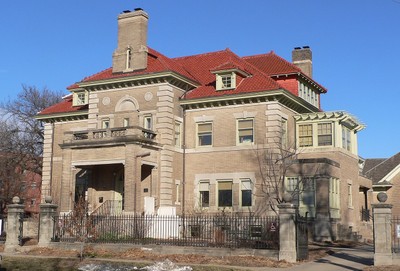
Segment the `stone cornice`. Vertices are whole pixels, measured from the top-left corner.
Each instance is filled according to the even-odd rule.
[[[255,104],[265,102],[277,101],[286,106],[298,112],[303,113],[308,113],[318,111],[318,108],[315,107],[302,99],[283,89],[278,90],[267,91],[252,93],[245,93],[234,95],[229,95],[214,97],[203,98],[199,99],[181,100],[180,103],[184,108],[189,109],[209,108],[243,104]]]
[[[35,118],[36,119],[47,123],[54,122],[70,121],[75,120],[81,120],[88,119],[88,110],[86,109],[87,110],[83,110],[72,112],[60,113],[44,115],[36,115]]]
[[[190,90],[198,86],[198,83],[179,74],[171,71],[166,71],[168,72],[163,72],[150,74],[138,75],[126,77],[120,77],[109,79],[93,81],[83,82],[78,82],[77,84],[79,88],[72,89],[71,92],[84,89],[89,91],[112,90],[120,88],[136,86],[141,86],[153,84],[158,83],[169,83],[182,89],[186,90]]]

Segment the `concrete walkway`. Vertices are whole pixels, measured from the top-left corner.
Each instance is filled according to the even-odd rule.
[[[288,268],[280,269],[278,270],[296,271],[300,270],[315,271],[327,271],[350,270],[363,270],[365,267],[373,265],[373,247],[364,245],[356,248],[332,248],[335,253],[326,257],[310,262],[302,263],[295,266]]]

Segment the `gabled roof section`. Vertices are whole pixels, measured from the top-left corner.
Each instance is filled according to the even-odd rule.
[[[268,52],[270,53],[243,57],[243,59],[255,66],[270,76],[287,74],[300,73],[302,72],[300,68],[277,55],[272,51]]]
[[[247,71],[246,71],[244,67],[238,63],[232,60],[229,60],[229,61],[222,64],[212,69],[210,69],[211,72],[215,74],[220,72],[227,71],[234,71],[238,72],[244,76],[247,76],[251,74]]]
[[[366,159],[366,163],[374,164],[376,165],[372,167],[368,166],[367,168],[364,167],[363,173],[372,180],[374,184],[378,184],[385,182],[390,182],[391,177],[395,176],[396,174],[400,174],[400,152],[387,159]]]
[[[93,75],[86,77],[81,81],[70,86],[66,89],[72,90],[78,88],[80,83],[92,82],[113,79],[128,77],[139,75],[151,74],[165,72],[174,72],[183,76],[193,81],[197,81],[185,68],[178,63],[172,59],[167,57],[160,53],[148,47],[148,63],[146,69],[123,73],[113,73],[111,68],[109,68]]]
[[[185,57],[175,58],[173,59],[186,68],[200,83],[202,85],[190,91],[185,95],[185,99],[194,99],[225,96],[226,95],[234,95],[247,93],[282,89],[281,86],[268,76],[252,65],[245,61],[228,49],[219,51]],[[226,68],[238,68],[250,75],[241,80],[235,89],[223,90],[216,90],[215,85],[216,78],[214,72],[212,71],[228,69]]]
[[[36,118],[42,120],[53,117],[58,116],[60,117],[64,115],[64,114],[75,115],[87,114],[88,106],[89,105],[73,106],[73,95],[71,94],[66,96],[64,96],[62,101],[58,103],[44,109],[37,114]]]
[[[273,51],[269,52],[269,53],[243,57],[244,60],[250,63],[268,75],[272,77],[277,77],[282,75],[286,75],[297,74],[304,78],[306,80],[311,82],[316,85],[319,89],[321,93],[326,93],[327,89],[313,80],[313,79],[304,74],[301,69],[294,64],[277,55]]]

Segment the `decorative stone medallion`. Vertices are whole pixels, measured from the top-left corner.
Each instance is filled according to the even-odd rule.
[[[379,193],[378,193],[377,197],[378,201],[382,203],[386,202],[388,197],[386,193],[385,192],[381,192]]]
[[[105,105],[109,105],[110,103],[110,98],[108,97],[104,97],[102,100],[102,104]]]
[[[146,92],[144,97],[147,102],[148,100],[148,102],[152,100],[153,98],[153,94],[150,92]]]

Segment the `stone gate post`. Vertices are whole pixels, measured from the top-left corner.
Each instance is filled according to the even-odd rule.
[[[39,232],[39,237],[38,246],[42,246],[44,247],[49,245],[53,236],[54,226],[53,218],[56,214],[58,206],[56,204],[52,204],[52,199],[49,195],[45,199],[45,203],[39,205],[40,209]]]
[[[374,237],[374,245],[375,249],[374,258],[374,266],[385,265],[392,265],[392,233],[391,229],[392,209],[392,205],[383,203],[387,200],[387,195],[382,192],[378,194],[378,200],[380,203],[372,205],[373,211]]]
[[[13,252],[20,244],[20,238],[19,240],[20,234],[20,227],[22,222],[20,220],[24,213],[24,205],[20,203],[20,198],[15,196],[12,200],[13,204],[7,205],[8,213],[7,219],[6,238],[4,252]]]
[[[297,211],[297,206],[289,203],[278,204],[279,212],[279,238],[280,242],[279,255],[278,260],[285,260],[288,262],[296,262],[297,257],[296,250],[296,230],[295,219]]]

